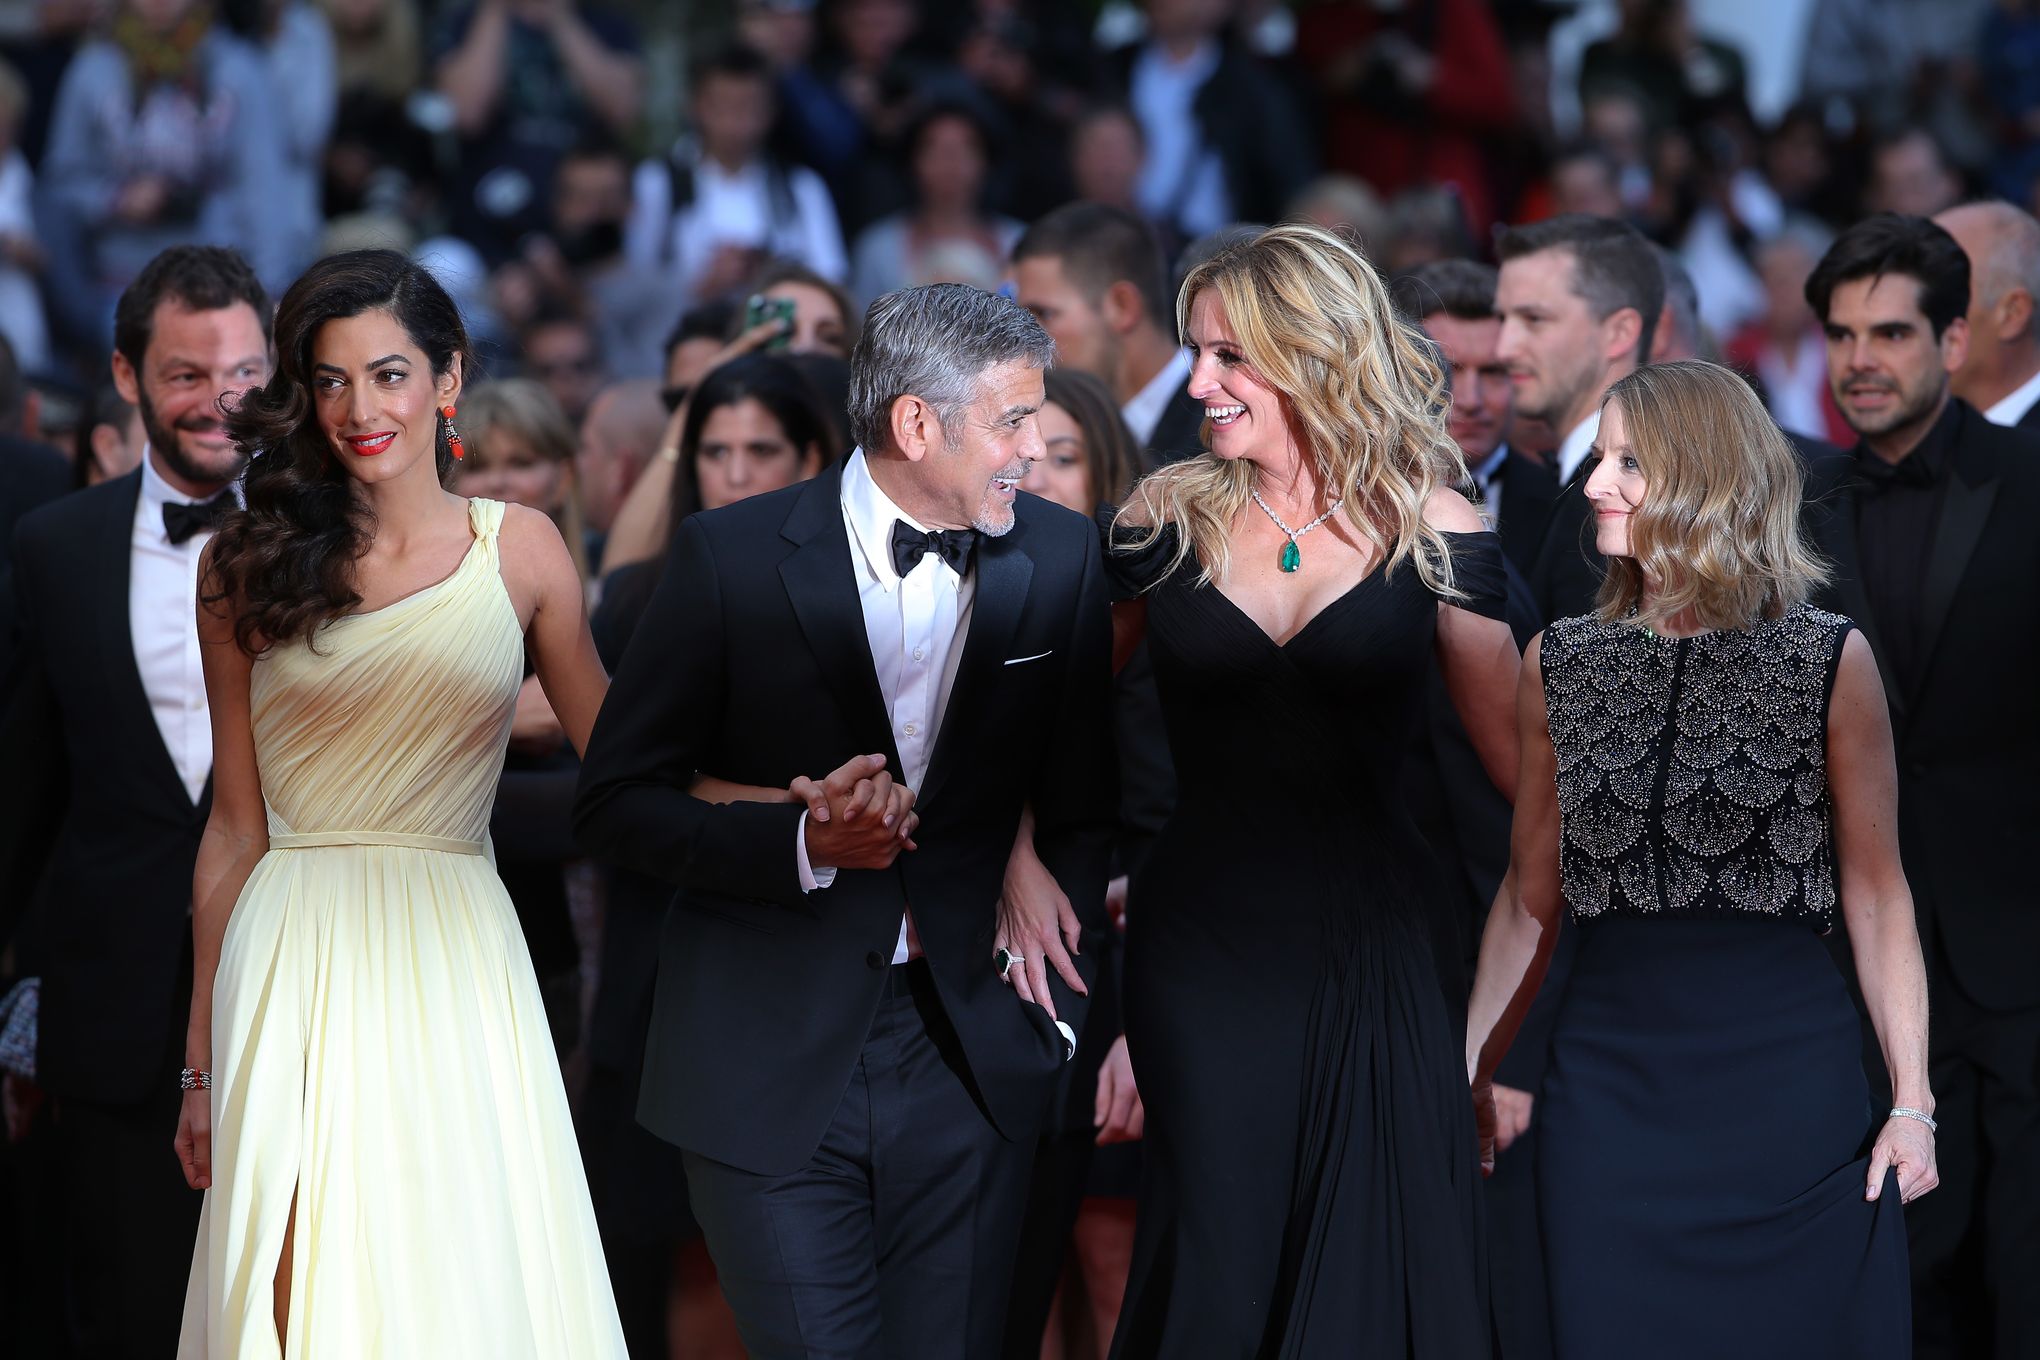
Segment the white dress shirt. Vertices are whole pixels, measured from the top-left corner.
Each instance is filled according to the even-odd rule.
[[[191,503],[191,498],[173,489],[154,467],[151,454],[145,449],[131,541],[129,588],[129,623],[137,667],[157,728],[179,776],[195,805],[201,796],[212,767],[213,744],[196,621],[199,561],[210,532],[200,532],[180,545],[169,542],[162,510],[166,503]]]
[[[1565,436],[1556,453],[1556,468],[1560,488],[1569,484],[1573,475],[1585,460],[1598,434],[1601,418],[1601,408],[1597,406],[1590,415]]]
[[[813,171],[796,165],[783,168],[793,216],[782,219],[775,209],[770,170],[759,160],[732,173],[710,158],[696,156],[692,163],[693,200],[676,209],[673,203],[673,173],[665,157],[640,164],[633,181],[634,205],[626,236],[626,256],[641,269],[672,274],[684,296],[693,297],[695,280],[722,246],[733,246],[791,259],[838,283],[846,278],[848,263],[838,219],[826,186]]]
[[[875,670],[901,766],[890,774],[920,792],[956,676],[974,600],[974,576],[960,577],[936,552],[927,554],[904,579],[894,569],[890,542],[895,521],[904,521],[925,532],[926,527],[900,509],[874,481],[861,449],[847,459],[842,478],[841,504],[850,543],[850,557]],[[803,815],[797,839],[797,860],[803,892],[830,886],[836,877],[834,867],[810,868]],[[907,921],[904,915],[892,962],[903,963],[909,958]]]
[[[2040,370],[2036,372],[2019,387],[1994,404],[1984,412],[1985,418],[1995,424],[2008,427],[2016,426],[2036,403],[2040,403]]]
[[[1508,455],[1508,446],[1504,440],[1481,464],[1469,468],[1471,476],[1480,495],[1480,512],[1489,529],[1498,528],[1500,521],[1502,495],[1505,488],[1501,477]]]
[[[1194,104],[1202,88],[1215,74],[1222,58],[1218,42],[1208,39],[1180,62],[1169,59],[1157,42],[1145,44],[1133,62],[1129,87],[1130,104],[1143,131],[1146,151],[1135,193],[1143,213],[1197,236],[1218,230],[1232,220],[1232,205],[1223,164],[1215,150],[1206,144]]]
[[[1122,406],[1121,413],[1138,446],[1145,449],[1152,445],[1155,430],[1168,405],[1177,393],[1186,390],[1193,364],[1186,348],[1179,348],[1168,363],[1152,377],[1140,391]]]

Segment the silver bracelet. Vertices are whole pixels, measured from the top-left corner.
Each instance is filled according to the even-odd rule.
[[[1914,1119],[1925,1124],[1931,1132],[1937,1133],[1938,1127],[1935,1119],[1923,1111],[1908,1107],[1893,1107],[1889,1113],[1889,1117]]]
[[[185,1091],[210,1090],[212,1084],[210,1071],[188,1068],[180,1069],[180,1089]]]

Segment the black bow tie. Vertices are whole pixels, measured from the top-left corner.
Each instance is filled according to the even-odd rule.
[[[1934,484],[1934,470],[1927,460],[1916,452],[1895,464],[1889,463],[1876,455],[1866,453],[1858,457],[1856,472],[1865,491],[1879,492],[1898,487],[1928,488]]]
[[[164,527],[172,545],[181,545],[198,533],[216,530],[228,514],[239,508],[231,491],[223,491],[209,500],[197,503],[165,502],[162,507]]]
[[[903,578],[910,574],[922,559],[931,552],[936,554],[960,576],[967,574],[977,538],[977,531],[973,529],[923,531],[902,520],[895,520],[891,538],[892,559],[898,575]]]

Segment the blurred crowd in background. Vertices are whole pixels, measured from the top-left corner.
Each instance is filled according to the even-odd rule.
[[[853,309],[902,284],[956,279],[996,288],[1023,225],[1077,197],[1137,210],[1175,247],[1231,223],[1302,217],[1351,228],[1387,274],[1433,259],[1486,255],[1494,227],[1570,210],[1625,217],[1680,254],[1695,279],[1710,349],[1773,371],[1768,386],[1801,428],[1822,417],[1800,282],[1834,229],[1878,208],[1929,215],[1981,190],[2030,208],[2040,160],[2040,9],[2015,0],[1590,0],[1575,7],[1532,0],[1108,0],[740,0],[673,5],[637,0],[0,0],[0,328],[43,397],[42,434],[61,438],[94,408],[119,289],[163,246],[187,239],[239,246],[278,292],[318,253],[372,242],[413,250],[454,286],[497,374],[537,377],[575,420],[604,382],[662,375],[665,341],[688,308],[746,293],[764,262],[792,259],[847,290]]]

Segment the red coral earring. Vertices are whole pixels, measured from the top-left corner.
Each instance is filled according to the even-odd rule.
[[[446,424],[446,434],[451,454],[457,461],[465,457],[461,438],[453,423],[457,410],[456,406],[450,403],[441,408],[441,414]]]

